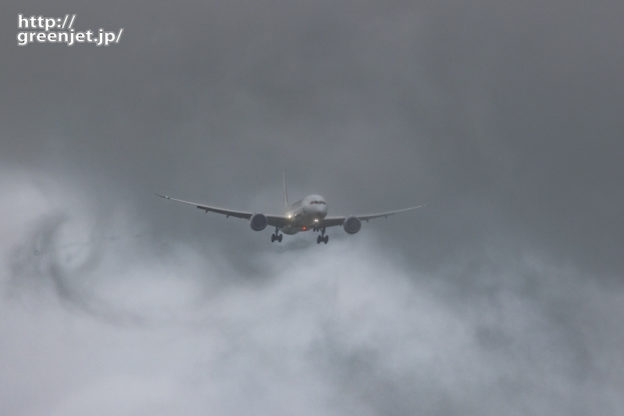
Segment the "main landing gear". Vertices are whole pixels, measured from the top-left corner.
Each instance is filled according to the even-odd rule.
[[[277,227],[276,226],[275,231],[271,236],[271,242],[275,242],[276,241],[281,242],[283,238],[283,234],[279,233],[279,228]]]
[[[319,244],[322,242],[326,244],[327,244],[329,240],[329,236],[327,235],[325,235],[325,228],[324,226],[321,230],[321,235],[317,236],[317,244]]]

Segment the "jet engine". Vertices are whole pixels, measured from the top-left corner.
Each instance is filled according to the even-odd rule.
[[[268,222],[267,218],[264,214],[258,213],[251,216],[250,221],[250,227],[255,231],[261,231],[266,228]]]
[[[358,232],[361,228],[361,221],[356,217],[351,216],[351,217],[346,218],[343,224],[343,227],[345,231],[349,234],[354,234]]]

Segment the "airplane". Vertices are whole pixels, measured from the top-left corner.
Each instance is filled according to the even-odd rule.
[[[317,244],[328,243],[329,237],[326,233],[326,227],[342,226],[346,233],[354,234],[360,231],[362,222],[377,218],[385,217],[417,209],[426,206],[423,204],[401,209],[370,214],[346,216],[327,216],[327,202],[321,195],[311,194],[291,204],[288,201],[286,178],[284,173],[283,180],[283,192],[285,213],[281,215],[274,215],[227,209],[184,200],[157,193],[159,197],[193,206],[206,212],[212,212],[232,217],[250,220],[250,227],[255,231],[262,231],[268,226],[275,227],[275,231],[271,236],[271,242],[282,242],[283,235],[280,230],[285,234],[293,235],[299,232],[311,231],[320,233],[317,237]]]

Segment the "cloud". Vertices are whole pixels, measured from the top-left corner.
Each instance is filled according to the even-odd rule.
[[[612,291],[530,257],[517,262],[515,268],[477,273],[471,290],[461,292],[446,274],[430,275],[410,266],[407,260],[364,237],[332,242],[331,246],[250,256],[257,279],[194,244],[175,242],[166,247],[134,239],[94,245],[77,259],[62,251],[74,248],[57,238],[72,221],[57,215],[45,217],[39,204],[31,204],[31,213],[22,212],[24,223],[35,231],[12,239],[14,250],[2,252],[15,258],[2,285],[5,299],[2,305],[3,372],[0,381],[4,394],[3,412],[14,414],[105,414],[166,414],[171,412],[247,414],[253,412],[284,414],[403,414],[417,411],[423,414],[493,414],[518,412],[568,414],[592,409],[615,415],[622,404],[616,396],[624,381],[611,367],[618,362],[621,335],[617,316],[624,292]],[[110,231],[127,221],[119,214],[116,220],[93,220],[75,228],[98,229],[97,223],[105,223]],[[35,241],[42,252],[28,261],[13,253],[27,253]],[[23,183],[18,186],[33,199],[38,193]],[[50,205],[61,206],[72,190],[54,194],[66,196]],[[73,208],[74,217],[89,217]],[[3,203],[11,207],[11,199],[4,197]]]
[[[621,4],[601,1],[591,9],[567,3],[435,2],[316,2],[307,4],[260,1],[241,3],[130,4],[112,1],[95,5],[7,2],[6,15],[76,13],[79,27],[125,27],[121,44],[107,48],[0,45],[5,70],[0,78],[0,204],[0,294],[0,414],[91,413],[89,405],[109,413],[217,413],[498,414],[502,413],[622,414],[622,366],[622,231],[622,91]],[[276,247],[265,233],[253,233],[246,222],[209,215],[153,197],[154,192],[245,210],[272,212],[281,209],[281,170],[288,169],[291,199],[318,192],[329,201],[329,215],[356,214],[428,202],[426,210],[366,224],[355,237],[332,229],[330,245],[318,247],[307,233],[289,238]]]

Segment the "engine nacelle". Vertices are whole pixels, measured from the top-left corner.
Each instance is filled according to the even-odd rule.
[[[361,221],[356,217],[351,216],[351,217],[346,218],[343,224],[343,227],[345,231],[349,234],[354,234],[358,232],[361,228]]]
[[[250,221],[250,227],[255,231],[261,231],[265,229],[268,223],[267,217],[263,214],[258,213],[251,216]]]

